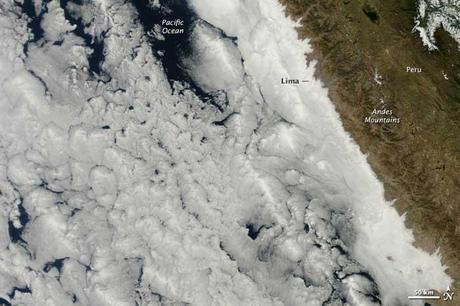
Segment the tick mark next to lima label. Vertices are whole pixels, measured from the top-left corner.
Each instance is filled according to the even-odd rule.
[[[306,83],[310,81],[306,80],[298,79],[292,79],[284,77],[282,78],[281,79],[281,84],[284,85],[298,85],[302,83]]]

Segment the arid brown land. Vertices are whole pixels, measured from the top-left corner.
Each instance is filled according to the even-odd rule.
[[[314,53],[307,55],[309,60],[319,60],[317,75],[325,84],[347,131],[351,133],[363,152],[369,155],[369,162],[385,186],[387,200],[396,199],[396,207],[400,213],[407,213],[406,223],[415,233],[416,245],[430,252],[440,248],[444,263],[450,268],[446,271],[454,280],[454,286],[460,295],[460,69],[460,51],[456,43],[441,29],[436,35],[439,51],[429,52],[423,45],[417,33],[412,33],[416,11],[416,0],[281,0],[293,18],[300,19],[302,25],[298,30],[302,38],[310,38]],[[399,118],[400,122],[372,124],[364,122],[374,109],[385,109],[392,112],[391,117]],[[448,305],[460,305],[458,298]]]

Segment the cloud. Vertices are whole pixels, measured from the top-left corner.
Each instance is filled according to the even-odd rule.
[[[150,24],[136,12],[136,4],[113,0],[100,5],[59,5],[51,0],[41,15],[43,35],[37,42],[28,38],[26,17],[2,12],[1,23],[16,25],[1,32],[5,47],[0,50],[0,82],[0,136],[1,236],[0,263],[0,297],[14,305],[288,305],[318,305],[346,301],[352,305],[390,305],[415,288],[434,286],[441,289],[450,282],[437,255],[430,256],[412,246],[412,235],[389,202],[384,201],[382,187],[356,145],[344,131],[325,89],[313,76],[314,65],[307,66],[304,55],[311,50],[307,41],[298,41],[294,22],[286,17],[283,8],[275,1],[190,1],[191,6],[173,7],[190,22],[185,40],[191,52],[175,53],[181,64],[167,62],[171,50],[159,50],[157,46],[170,47],[167,37],[162,45],[147,34]],[[144,9],[158,20],[170,17],[169,4],[156,4]],[[280,77],[300,78],[310,81],[296,86],[280,85]],[[102,44],[103,50],[95,65],[90,63],[91,56]],[[79,22],[77,27],[55,27]]]
[[[441,27],[452,36],[453,39],[458,43],[460,49],[460,29],[458,25],[458,18],[460,3],[458,0],[419,0],[417,3],[417,8],[418,14],[415,20],[415,25],[414,30],[418,31],[423,43],[430,51],[438,49],[436,45],[435,33]]]

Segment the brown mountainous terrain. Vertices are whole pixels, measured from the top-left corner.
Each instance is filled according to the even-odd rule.
[[[325,84],[347,131],[351,133],[365,154],[369,154],[369,162],[385,186],[387,200],[396,199],[395,205],[400,213],[407,213],[407,226],[414,230],[417,245],[430,252],[440,248],[444,262],[449,268],[447,272],[455,279],[455,286],[459,291],[460,267],[460,52],[456,43],[446,32],[440,30],[435,34],[439,50],[428,52],[417,33],[412,32],[416,10],[415,0],[368,1],[364,0],[282,0],[292,18],[301,19],[302,26],[298,29],[300,37],[311,39],[314,53],[307,55],[309,60],[318,60],[317,75]]]

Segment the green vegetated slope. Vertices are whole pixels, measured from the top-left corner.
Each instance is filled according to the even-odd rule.
[[[457,280],[456,287],[460,278],[460,53],[457,43],[442,29],[437,31],[435,37],[438,50],[429,52],[417,34],[412,32],[416,10],[415,0],[281,0],[288,7],[288,13],[295,18],[302,18],[302,25],[299,29],[300,36],[309,38],[314,48],[313,54],[307,55],[309,59],[319,59],[317,74],[330,90],[330,96],[342,118],[344,125],[361,147],[362,151],[369,154],[369,160],[380,179],[384,182],[388,199],[397,199],[396,206],[400,213],[407,212],[407,224],[414,230],[418,245],[430,251],[440,247],[445,262],[449,267],[449,274]],[[369,124],[364,121],[376,109],[388,109],[394,117],[399,118],[399,123],[383,124]]]

